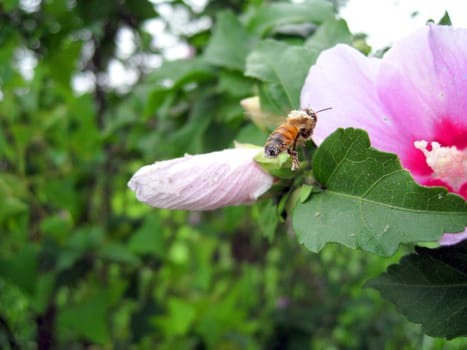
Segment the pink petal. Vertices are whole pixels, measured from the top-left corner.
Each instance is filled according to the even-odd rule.
[[[419,183],[426,184],[433,171],[427,166],[424,155],[413,148],[413,142],[419,140],[436,141],[445,146],[455,146],[459,149],[467,148],[467,118],[463,118],[467,111],[467,66],[465,62],[467,55],[467,29],[456,29],[452,27],[431,25],[420,29],[395,45],[383,57],[377,84],[379,99],[392,118],[401,138],[397,142],[382,150],[397,153],[404,167],[408,169]]]
[[[467,66],[465,62],[467,55],[467,30],[444,26],[431,25],[420,29],[408,37],[400,41],[389,50],[383,58],[378,78],[378,95],[382,103],[393,119],[400,132],[409,145],[414,140],[431,140],[436,139],[444,145],[453,145],[458,143],[467,130],[467,118],[458,118],[467,112]],[[438,137],[446,134],[438,131],[444,124],[449,131],[447,135],[457,133],[458,137],[453,138],[445,143]],[[467,145],[467,141],[462,142]]]
[[[274,178],[265,172],[255,163],[254,158],[258,153],[259,149],[247,148],[237,148],[212,153],[197,155],[188,155],[184,157],[170,160],[157,162],[143,167],[136,172],[127,185],[136,193],[137,199],[153,207],[174,209],[193,210],[209,210],[232,205],[250,204],[270,188]]]
[[[467,228],[465,231],[457,233],[445,233],[439,241],[439,244],[444,246],[449,245],[453,245],[458,243],[466,239],[467,239]]]
[[[387,117],[387,113],[379,101],[377,94],[376,83],[377,74],[379,70],[380,60],[366,57],[358,51],[346,45],[338,45],[333,48],[322,52],[315,65],[311,67],[301,93],[301,108],[311,107],[315,110],[328,107],[333,108],[319,115],[319,119],[313,135],[313,141],[319,145],[322,141],[339,127],[357,127],[365,129],[369,134],[373,146],[383,148],[389,140],[393,143],[398,137],[396,130]]]
[[[467,51],[467,29],[461,28],[455,28],[447,26],[436,27],[435,31],[430,25],[429,37],[431,46],[433,51],[434,65],[437,72],[443,95],[441,100],[445,109],[444,111],[447,117],[456,122],[461,123],[464,129],[467,129],[467,119],[465,116],[467,109],[467,67],[466,63]]]
[[[437,114],[433,107],[433,93],[437,84],[434,72],[433,59],[427,36],[427,28],[423,28],[395,44],[385,55],[381,64],[381,69],[378,75],[378,95],[381,102],[389,112],[400,132],[408,143],[418,139],[423,135],[427,137],[431,135],[433,118],[434,120]],[[428,90],[430,96],[425,96]]]

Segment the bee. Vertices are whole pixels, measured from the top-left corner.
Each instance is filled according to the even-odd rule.
[[[265,144],[264,149],[266,157],[270,158],[274,158],[285,151],[290,155],[292,162],[291,170],[295,170],[299,168],[300,164],[296,150],[297,144],[301,144],[310,139],[317,122],[317,113],[332,108],[326,108],[316,112],[310,108],[306,108],[301,110],[292,110],[288,115],[285,122],[275,129],[269,136]]]

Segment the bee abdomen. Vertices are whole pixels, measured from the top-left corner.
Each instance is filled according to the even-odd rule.
[[[267,143],[271,142],[285,144],[290,144],[296,137],[298,132],[297,128],[291,125],[287,124],[281,124],[277,129],[272,132],[268,138]]]
[[[266,142],[265,147],[265,152],[266,156],[271,157],[275,157],[292,145],[299,131],[296,127],[288,124],[282,124],[275,130],[270,134]]]

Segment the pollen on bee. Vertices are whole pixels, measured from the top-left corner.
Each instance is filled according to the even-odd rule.
[[[303,110],[293,110],[288,114],[288,118],[294,119],[309,118],[311,117]]]

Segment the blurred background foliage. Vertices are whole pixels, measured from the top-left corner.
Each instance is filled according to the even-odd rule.
[[[264,202],[251,207],[235,207],[203,213],[152,209],[136,201],[126,184],[135,169],[157,160],[233,147],[233,140],[261,144],[268,134],[251,123],[239,105],[241,99],[260,93],[266,108],[277,111],[289,107],[277,102],[282,96],[273,86],[261,87],[254,78],[262,74],[261,59],[253,74],[245,75],[245,59],[256,48],[270,45],[305,46],[316,53],[341,41],[369,52],[362,36],[352,36],[331,2],[315,0],[295,4],[249,0],[211,1],[5,0],[0,3],[0,203],[0,349],[459,349],[467,344],[461,339],[450,341],[423,336],[419,326],[406,321],[376,291],[362,287],[365,281],[398,260],[399,256],[386,259],[337,246],[327,246],[318,256],[302,248],[284,223],[277,224],[272,203]]]

